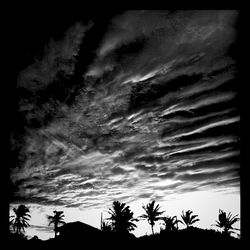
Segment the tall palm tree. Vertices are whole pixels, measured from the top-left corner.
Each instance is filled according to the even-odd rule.
[[[219,221],[216,221],[216,226],[223,229],[223,232],[228,235],[230,235],[233,230],[240,230],[232,227],[236,222],[240,220],[238,216],[237,218],[238,215],[233,216],[230,212],[227,214],[222,210],[220,208],[218,218]]]
[[[65,224],[63,217],[64,217],[63,212],[64,211],[55,211],[57,210],[53,211],[54,215],[55,216],[48,216],[48,220],[50,221],[49,224],[50,227],[50,224],[54,224],[54,226],[55,238],[56,238],[58,230],[58,225],[61,224]]]
[[[195,222],[199,221],[198,217],[197,219],[198,215],[190,215],[194,212],[190,210],[186,211],[185,214],[182,210],[182,215],[181,215],[183,222],[180,223],[187,225],[186,226],[187,228],[194,224]]]
[[[145,219],[147,219],[149,224],[150,224],[152,230],[152,234],[154,234],[154,230],[153,228],[155,224],[155,222],[163,218],[159,216],[164,213],[164,211],[160,211],[159,212],[160,208],[159,204],[155,206],[155,202],[153,199],[153,201],[148,203],[146,207],[143,204],[142,208],[145,210],[145,214],[141,215],[140,218]]]
[[[174,217],[168,216],[164,216],[166,217],[162,217],[163,223],[164,226],[163,231],[169,231],[178,230],[178,223],[181,222],[181,221],[177,219],[177,216],[172,216]]]
[[[29,224],[28,222],[30,219],[29,209],[24,205],[19,205],[18,208],[14,208],[13,210],[15,214],[15,215],[9,217],[14,219],[11,219],[10,224],[12,225],[14,233],[19,234],[17,235],[22,235],[22,233],[25,233],[25,228],[29,226]]]
[[[125,203],[121,203],[118,201],[114,201],[112,207],[113,208],[109,208],[108,212],[110,215],[111,216],[107,219],[111,221],[111,226],[114,232],[123,233],[121,234],[127,233],[133,230],[137,227],[133,222],[135,221],[139,221],[137,219],[133,217],[133,213],[130,209]]]

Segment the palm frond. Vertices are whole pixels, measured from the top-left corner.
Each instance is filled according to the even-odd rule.
[[[49,226],[51,225],[49,224],[55,223],[53,222],[55,221],[51,220],[48,225]]]
[[[200,219],[196,219],[192,221],[192,225],[193,224],[198,221],[200,221]]]
[[[223,227],[223,225],[218,221],[215,222],[218,224],[214,224],[218,227]]]
[[[196,218],[197,217],[199,216],[197,215],[192,215],[190,219],[192,220]]]
[[[144,220],[145,219],[147,219],[147,215],[145,214],[142,215],[137,218]]]

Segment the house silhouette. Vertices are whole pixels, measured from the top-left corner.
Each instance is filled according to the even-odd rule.
[[[102,232],[98,229],[85,223],[78,221],[74,222],[71,222],[67,223],[62,226],[58,228],[59,233],[59,237],[62,239],[69,239],[77,238],[77,239],[88,236],[88,237],[93,236],[98,237],[96,236],[100,236]]]
[[[72,222],[65,224],[58,229],[59,233],[58,237],[56,237],[55,241],[52,243],[56,249],[61,249],[61,247],[65,249],[76,249],[80,246],[84,246],[86,248],[95,249],[99,249],[108,246],[110,250],[115,249],[119,246],[127,249],[125,246],[130,245],[130,241],[136,237],[130,234],[121,235],[116,233],[108,232],[104,232],[94,227],[79,221],[75,221],[77,222]]]

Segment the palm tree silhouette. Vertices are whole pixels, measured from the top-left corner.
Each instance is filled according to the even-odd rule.
[[[186,226],[187,228],[194,224],[195,222],[199,221],[198,217],[197,219],[195,218],[199,216],[197,215],[190,215],[194,212],[190,210],[189,210],[184,213],[184,211],[182,211],[182,215],[181,216],[183,221],[184,222],[180,221],[182,224],[186,224]]]
[[[222,210],[220,208],[218,218],[219,221],[216,221],[216,226],[223,229],[224,234],[229,235],[230,235],[233,230],[238,230],[240,229],[233,228],[232,225],[236,223],[236,222],[240,220],[238,216],[237,218],[238,215],[232,216],[233,215],[229,212],[228,214]]]
[[[14,233],[19,234],[17,235],[22,235],[22,232],[25,233],[25,228],[29,226],[29,224],[28,222],[30,219],[29,209],[24,205],[19,205],[17,209],[15,207],[13,210],[15,214],[16,215],[10,216],[10,218],[14,218],[10,221],[11,226],[12,225]]]
[[[168,216],[164,216],[166,217],[162,217],[163,223],[163,227],[164,225],[163,231],[169,231],[178,230],[178,223],[181,222],[181,221],[177,219],[177,216],[172,216],[174,217]]]
[[[103,221],[102,220],[101,227],[101,231],[106,232],[112,232],[113,230],[112,225],[110,223]]]
[[[56,238],[58,230],[58,225],[61,224],[65,224],[63,217],[64,217],[63,212],[64,211],[55,211],[57,210],[53,211],[54,215],[55,216],[48,216],[48,218],[49,222],[50,220],[49,225],[51,224],[55,224],[54,225],[55,238]]]
[[[137,219],[133,217],[133,213],[130,209],[125,203],[121,203],[118,201],[114,201],[112,207],[113,208],[109,208],[108,212],[111,216],[107,219],[111,221],[111,226],[113,231],[115,232],[122,233],[122,234],[127,233],[133,230],[137,227],[133,222],[135,221],[139,221]]]
[[[101,215],[101,231],[106,232],[112,232],[113,230],[112,226],[109,222],[105,221],[105,218],[103,221],[102,212]]]
[[[142,207],[145,211],[146,213],[140,216],[140,218],[145,219],[147,219],[149,224],[151,225],[152,233],[153,234],[154,234],[154,230],[153,228],[155,224],[155,222],[163,218],[159,216],[163,213],[164,213],[164,211],[160,211],[159,212],[160,208],[159,204],[155,206],[155,202],[153,199],[153,201],[148,203],[146,207],[143,205]]]

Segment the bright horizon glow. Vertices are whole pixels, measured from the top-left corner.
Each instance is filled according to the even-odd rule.
[[[196,222],[193,226],[206,229],[212,229],[220,231],[220,229],[214,226],[212,226],[218,218],[219,209],[229,212],[240,217],[240,194],[237,192],[233,193],[229,193],[206,191],[198,191],[195,192],[177,195],[178,198],[170,198],[160,202],[155,202],[161,206],[161,211],[165,211],[164,215],[174,216],[176,215],[180,220],[182,211],[192,210],[194,214],[197,214],[200,221]],[[30,227],[26,229],[26,234],[29,238],[37,235],[40,239],[45,240],[55,237],[54,236],[53,226],[48,227],[48,221],[45,215],[53,215],[53,210],[64,210],[65,222],[69,222],[80,221],[100,229],[101,213],[103,213],[103,219],[108,218],[107,210],[111,207],[112,204],[108,204],[101,209],[83,210],[82,211],[78,208],[69,208],[57,207],[43,206],[32,204],[26,204],[30,209],[31,218],[30,225],[40,226],[44,227],[41,231],[35,228]],[[137,237],[151,234],[151,228],[147,221],[140,221],[136,223],[137,227],[132,233]],[[142,204],[148,204],[149,200],[145,199],[128,204],[134,213],[134,217],[137,217],[143,214]],[[160,231],[161,223],[157,221],[154,228],[156,233]],[[240,222],[236,222],[233,227],[240,229]],[[15,205],[10,205],[10,215],[13,214],[12,209]],[[179,229],[186,227],[179,222]],[[234,237],[236,234],[232,234]]]

